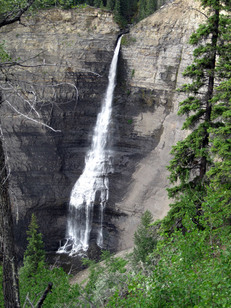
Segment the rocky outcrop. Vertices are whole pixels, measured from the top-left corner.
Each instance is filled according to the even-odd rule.
[[[2,125],[5,138],[5,149],[8,156],[11,173],[10,180],[17,241],[20,248],[25,246],[25,233],[32,211],[37,215],[48,250],[56,250],[65,235],[67,208],[71,189],[83,170],[84,158],[91,141],[92,131],[107,82],[107,75],[115,43],[120,30],[114,22],[111,13],[89,8],[69,11],[51,10],[42,12],[34,18],[26,18],[21,25],[12,25],[1,30],[0,37],[4,36],[11,54],[26,60],[23,64],[36,66],[15,70],[12,79],[25,90],[25,95],[33,95],[33,91],[38,92],[36,105],[43,117],[42,120],[60,132],[54,132],[22,117],[5,102],[1,108]],[[174,90],[183,83],[182,72],[192,59],[192,48],[187,44],[190,34],[205,17],[198,10],[198,4],[191,0],[176,1],[164,6],[154,14],[130,29],[130,33],[123,36],[118,69],[117,84],[114,100],[113,120],[111,124],[111,144],[114,160],[114,171],[110,176],[110,197],[105,213],[104,230],[105,248],[116,250],[132,247],[133,241],[133,234],[139,222],[141,214],[147,209],[151,210],[155,218],[162,218],[168,210],[169,201],[165,190],[168,185],[166,166],[170,158],[169,152],[173,144],[183,136],[181,129],[182,120],[177,117],[177,105],[182,97]],[[30,116],[33,111],[29,110],[24,98],[23,102],[11,92],[8,96],[17,103],[17,108]]]

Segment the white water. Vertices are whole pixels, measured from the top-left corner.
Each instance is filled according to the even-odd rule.
[[[95,202],[98,201],[99,205],[98,216],[97,220],[100,224],[97,228],[97,245],[102,248],[103,242],[103,214],[105,206],[109,196],[109,186],[108,173],[112,171],[112,168],[110,156],[110,151],[106,148],[109,134],[109,126],[111,118],[113,94],[115,86],[116,71],[120,46],[121,36],[118,41],[110,67],[108,80],[109,79],[108,85],[102,105],[102,109],[98,115],[96,124],[92,140],[91,148],[87,154],[85,160],[85,167],[81,175],[73,187],[70,198],[69,211],[69,215],[67,225],[67,239],[65,245],[58,249],[58,253],[68,253],[69,255],[73,255],[81,251],[87,251],[89,246],[90,235],[92,227],[93,213]]]

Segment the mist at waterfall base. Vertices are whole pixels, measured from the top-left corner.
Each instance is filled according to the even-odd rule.
[[[96,243],[101,249],[103,246],[103,216],[105,207],[109,197],[109,185],[108,174],[113,171],[111,159],[112,153],[107,147],[109,134],[109,125],[111,120],[113,95],[116,82],[116,72],[121,40],[122,36],[118,40],[110,67],[109,72],[107,89],[103,100],[101,110],[97,117],[97,119],[92,139],[91,147],[85,158],[85,166],[83,172],[75,184],[71,192],[69,207],[69,213],[67,223],[66,241],[64,245],[58,249],[58,253],[66,253],[70,256],[77,255],[88,250],[92,226],[95,205],[99,206],[97,213],[97,219],[98,223],[96,229]]]

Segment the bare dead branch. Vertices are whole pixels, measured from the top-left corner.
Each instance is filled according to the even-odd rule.
[[[61,85],[69,85],[73,87],[74,87],[74,88],[76,92],[76,100],[78,100],[78,89],[75,85],[71,83],[65,82],[66,83],[61,83],[54,85],[47,85],[47,87],[57,87]]]
[[[8,62],[0,63],[0,68],[2,67],[6,68],[7,67],[18,66],[26,68],[42,67],[47,66],[45,67],[50,66],[57,66],[57,64],[45,64],[47,63],[40,64],[30,65],[32,64],[28,65],[25,65],[21,63],[16,61],[11,61],[13,62]],[[32,58],[28,59],[27,60],[27,61],[32,59]],[[22,61],[25,62],[26,62],[26,61]]]
[[[48,294],[49,293],[53,291],[51,291],[52,289],[53,283],[50,282],[45,290],[43,294],[39,300],[36,306],[38,308],[42,307],[43,303],[46,298]]]
[[[31,308],[35,308],[33,304],[29,298],[28,294],[30,293],[28,293],[25,300],[23,307],[24,308],[26,307],[27,302],[30,304]]]
[[[7,163],[9,159],[8,154],[6,149],[4,153],[4,157],[5,165],[4,163],[1,167],[0,174],[0,187],[2,187],[7,183],[11,173],[10,167],[7,168]],[[0,128],[0,138],[3,144],[5,141],[4,135],[3,133],[1,125]]]
[[[4,101],[16,112],[16,113],[25,118],[42,126],[46,127],[55,132],[61,132],[61,130],[56,130],[50,126],[33,118],[28,116],[25,114],[24,114],[18,110],[7,100]]]
[[[195,8],[190,7],[190,9],[194,10],[200,13],[206,17],[208,19],[209,18],[206,14]]]

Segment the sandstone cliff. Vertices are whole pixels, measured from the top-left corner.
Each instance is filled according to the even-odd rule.
[[[7,26],[1,30],[0,37],[4,37],[11,54],[26,60],[26,64],[36,67],[16,69],[12,78],[17,80],[17,84],[24,88],[27,95],[36,90],[39,97],[37,101],[44,121],[61,132],[53,132],[22,117],[4,103],[1,109],[2,125],[5,138],[5,149],[9,158],[11,191],[17,242],[20,248],[25,245],[25,233],[32,211],[37,215],[48,250],[56,250],[65,235],[67,209],[71,188],[83,170],[85,154],[90,144],[92,131],[103,94],[107,84],[107,74],[115,43],[120,30],[114,22],[111,13],[89,8],[70,11],[51,10],[39,13],[36,17],[23,19],[23,24]],[[162,218],[168,210],[168,201],[165,189],[168,185],[166,167],[170,158],[169,152],[173,144],[185,134],[181,130],[182,120],[176,116],[178,103],[182,97],[174,91],[183,83],[182,72],[192,59],[192,48],[187,44],[190,34],[203,20],[204,16],[198,11],[198,3],[191,0],[177,0],[164,6],[157,12],[130,29],[130,33],[124,35],[119,62],[117,84],[114,100],[113,121],[111,125],[111,136],[114,161],[114,171],[110,176],[110,198],[105,214],[104,232],[105,248],[116,250],[127,248],[132,246],[134,232],[139,222],[141,214],[147,209],[151,210],[155,218]],[[15,101],[20,110],[28,112],[28,107],[11,93],[7,93],[11,102]]]

